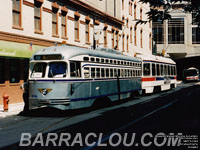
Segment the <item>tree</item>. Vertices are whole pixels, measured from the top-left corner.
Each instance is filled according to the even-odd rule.
[[[171,18],[170,11],[172,10],[172,6],[175,4],[183,4],[181,5],[180,5],[186,13],[187,12],[194,13],[194,18],[192,23],[196,23],[200,28],[200,0],[140,0],[141,3],[149,4],[150,8],[150,10],[151,11],[147,12],[148,17],[148,21],[158,21],[158,20],[163,21]],[[146,23],[147,21],[140,21],[137,23]]]

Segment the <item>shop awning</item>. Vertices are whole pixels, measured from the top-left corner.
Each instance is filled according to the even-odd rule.
[[[0,42],[0,56],[15,57],[30,58],[33,54],[34,53],[38,50],[44,48],[43,46],[32,45],[32,43],[28,44],[19,43],[15,42],[1,41]]]

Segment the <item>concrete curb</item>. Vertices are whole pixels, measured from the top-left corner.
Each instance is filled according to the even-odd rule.
[[[0,118],[4,118],[10,116],[19,114],[22,110],[23,112],[24,105],[23,101],[22,103],[10,104],[9,103],[9,108],[8,112],[4,112],[3,109],[3,105],[0,105]]]

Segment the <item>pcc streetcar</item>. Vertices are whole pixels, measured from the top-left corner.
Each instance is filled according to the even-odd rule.
[[[142,59],[142,80],[141,78],[142,83],[142,87],[143,93],[152,93],[156,91],[163,91],[168,90],[177,86],[176,74],[176,64],[172,59],[159,56],[151,55],[138,55],[138,57]]]
[[[184,70],[184,80],[187,81],[199,81],[199,70],[193,67],[189,68]]]
[[[30,60],[29,77],[28,81],[29,93],[29,109],[33,109],[41,107],[54,107],[62,110],[83,108],[92,106],[97,101],[103,101],[103,99],[108,99],[111,101],[128,98],[134,93],[138,92],[141,93],[141,84],[142,64],[141,59],[123,55],[120,53],[110,49],[102,49],[92,50],[70,46],[57,46],[55,47],[51,47],[45,48],[35,53]]]

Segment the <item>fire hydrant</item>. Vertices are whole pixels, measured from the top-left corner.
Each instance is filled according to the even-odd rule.
[[[9,100],[8,99],[9,97],[7,93],[5,93],[2,95],[3,99],[3,106],[4,112],[7,112],[8,110],[8,106]]]

